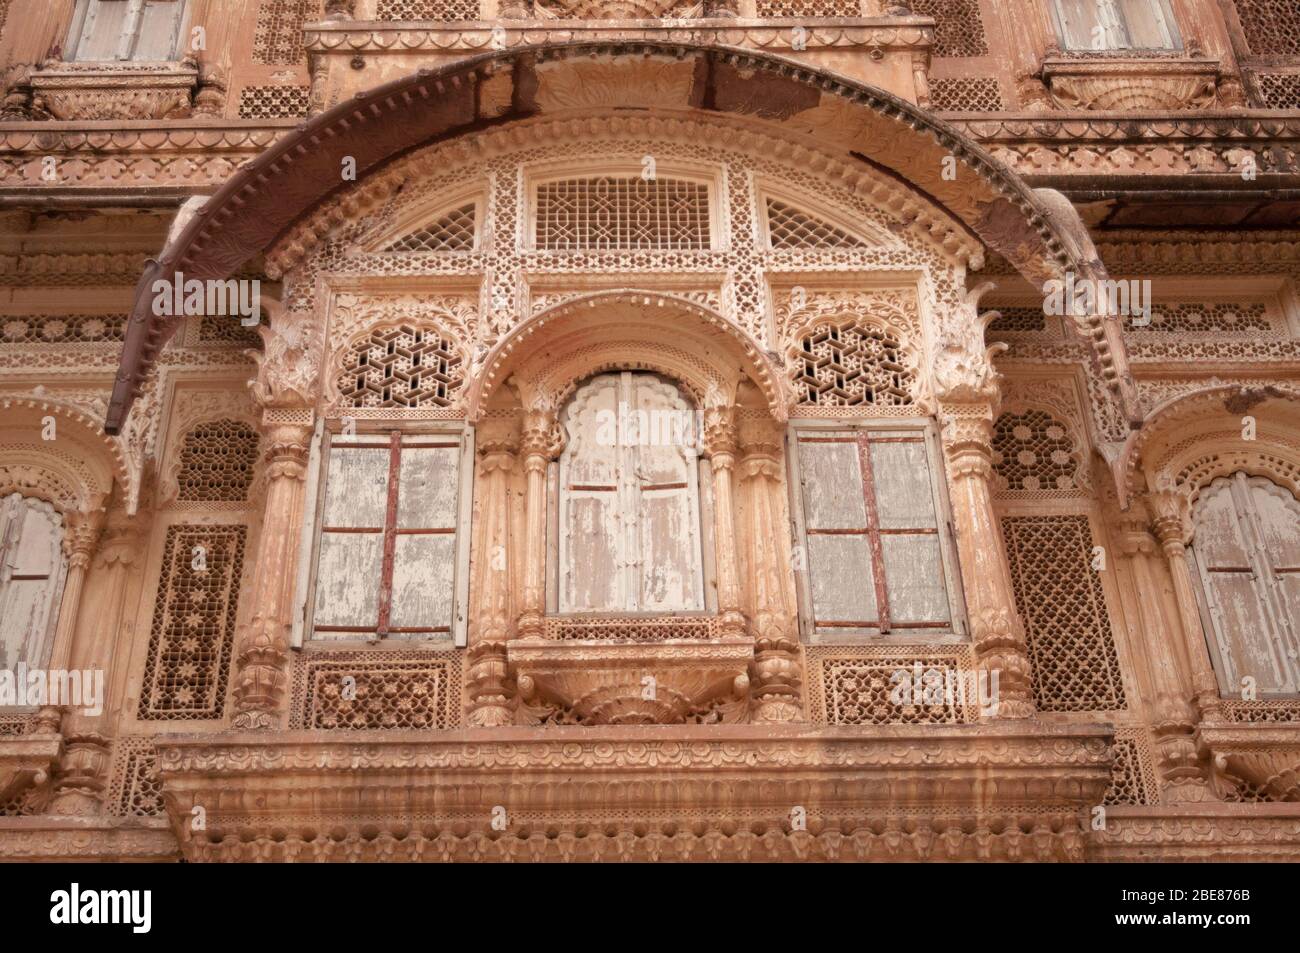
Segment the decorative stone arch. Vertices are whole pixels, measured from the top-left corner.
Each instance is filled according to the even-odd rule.
[[[535,116],[585,115],[596,109],[637,108],[663,113],[703,112],[803,136],[849,161],[898,177],[947,208],[972,235],[1009,260],[1034,286],[1069,273],[1099,281],[1107,275],[1077,214],[1065,198],[1048,190],[1034,190],[969,138],[914,105],[878,89],[772,55],[691,43],[637,41],[571,43],[487,53],[382,85],[305,122],[241,170],[184,225],[140,280],[129,323],[121,366],[105,422],[107,432],[118,433],[150,367],[172,329],[149,313],[154,279],[179,272],[198,279],[223,278],[269,247],[333,193],[349,187],[337,173],[344,155],[355,158],[360,175],[371,175],[415,148]],[[1138,414],[1117,322],[1094,315],[1082,319],[1111,394],[1131,421]],[[951,182],[942,175],[948,158],[958,160],[959,175]]]
[[[525,409],[555,412],[583,378],[614,368],[652,370],[678,381],[696,400],[701,410],[728,408],[735,403],[742,378],[750,380],[762,396],[768,412],[777,422],[787,419],[787,400],[780,370],[744,331],[715,311],[687,299],[661,292],[618,290],[584,295],[548,308],[519,325],[490,351],[470,390],[467,415],[471,421],[481,420],[504,381],[514,380]]]
[[[88,514],[100,511],[116,485],[124,489],[132,485],[127,459],[118,441],[104,434],[95,420],[82,410],[53,400],[11,398],[0,400],[0,494],[19,492],[44,499],[66,516],[75,513]],[[42,439],[48,417],[53,419],[55,439]]]
[[[1122,503],[1144,489],[1177,497],[1185,532],[1189,509],[1202,488],[1214,479],[1239,470],[1266,477],[1288,488],[1300,498],[1300,392],[1292,387],[1261,383],[1258,387],[1220,385],[1173,398],[1154,410],[1140,431],[1132,436],[1120,460]],[[1242,432],[1246,415],[1255,418],[1255,439],[1247,439]]]

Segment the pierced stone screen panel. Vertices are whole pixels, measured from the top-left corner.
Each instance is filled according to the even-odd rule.
[[[536,248],[555,251],[636,249],[645,250],[708,250],[711,246],[709,187],[705,183],[661,177],[649,180],[636,176],[621,177],[605,176],[601,177],[542,182],[536,188]]]
[[[1103,805],[1149,805],[1159,803],[1159,786],[1155,778],[1149,750],[1144,737],[1145,729],[1123,728],[1117,729],[1113,749],[1112,782],[1103,799]]]
[[[831,17],[859,17],[863,15],[862,3],[858,0],[758,0],[756,10],[758,18]]]
[[[231,525],[176,525],[168,527],[137,716],[143,720],[193,720],[220,719],[224,714],[241,577],[246,543],[247,527]]]
[[[200,320],[198,343],[202,345],[229,345],[249,349],[260,350],[264,344],[256,328],[243,325],[241,321],[229,316],[211,315],[204,315]]]
[[[279,85],[245,87],[241,92],[239,106],[239,119],[266,119],[302,117],[306,114],[309,102],[309,88],[305,86]]]
[[[251,426],[238,420],[224,419],[200,424],[186,433],[180,452],[180,467],[177,479],[179,501],[241,502],[246,500],[253,479],[260,441],[259,433]]]
[[[415,252],[472,251],[475,245],[476,223],[476,204],[471,202],[451,211],[432,222],[391,243],[386,250],[392,252]]]
[[[434,330],[411,325],[401,325],[377,330],[353,343],[344,360],[338,384],[344,406],[359,408],[410,408],[451,406],[463,382],[462,360],[454,343]]]
[[[770,243],[772,248],[863,248],[866,243],[859,238],[787,204],[774,199],[768,199],[766,203],[768,228]]]
[[[480,10],[478,0],[378,0],[376,11],[376,19],[382,21],[468,21],[480,19]]]
[[[887,329],[851,319],[846,321],[822,325],[801,339],[799,344],[791,353],[794,386],[800,403],[808,405],[848,407],[865,406],[906,406],[912,404],[915,373],[905,362],[903,346],[897,335]]]
[[[1080,515],[1010,516],[1002,520],[1017,609],[1024,623],[1032,671],[1031,678],[1035,704],[1040,711],[1059,712],[1124,710],[1127,706],[1114,639],[1103,587],[1092,565],[1093,538],[1087,516]]]
[[[963,57],[986,56],[990,52],[982,19],[979,0],[911,0],[910,6],[914,14],[934,17],[936,21],[934,55],[940,57]]]
[[[1300,109],[1300,73],[1260,72],[1256,76],[1264,107],[1272,109]]]
[[[910,647],[850,648],[810,646],[806,650],[809,719],[816,725],[841,726],[869,726],[900,724],[960,724],[978,719],[979,694],[967,648],[919,649]]]
[[[126,316],[118,314],[97,314],[93,315],[28,315],[0,316],[0,345],[61,344],[96,344],[121,342],[124,338]]]
[[[1253,334],[1257,332],[1272,332],[1274,328],[1263,303],[1255,302],[1242,304],[1223,302],[1213,302],[1205,304],[1182,303],[1152,305],[1150,325],[1133,327],[1131,317],[1127,323],[1129,329],[1136,333],[1151,331],[1170,333],[1203,332],[1231,334]]]
[[[1292,0],[1235,0],[1237,12],[1251,52],[1258,56],[1300,56],[1300,7]]]
[[[291,725],[296,728],[327,730],[408,729],[413,730],[446,729],[460,727],[462,704],[462,673],[459,653],[416,651],[355,652],[316,653],[301,657],[296,666],[292,690]]]
[[[305,23],[321,19],[323,13],[322,0],[262,0],[259,6],[254,38],[254,61],[263,64],[296,64],[305,58],[302,30]]]
[[[108,813],[122,817],[143,817],[162,816],[165,812],[162,795],[162,785],[158,770],[156,749],[150,738],[138,737],[121,737],[117,743],[116,761],[108,799]]]
[[[998,481],[1003,489],[1014,491],[1071,490],[1076,487],[1080,460],[1074,440],[1066,427],[1044,411],[1033,409],[1020,414],[1003,413],[995,424],[993,444],[993,460]]]
[[[937,111],[960,112],[998,112],[1005,108],[999,84],[995,77],[957,77],[941,78],[937,77],[930,80],[930,107]]]

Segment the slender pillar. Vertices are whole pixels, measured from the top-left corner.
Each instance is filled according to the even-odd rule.
[[[704,424],[704,450],[709,458],[712,470],[718,604],[723,634],[729,636],[743,636],[746,631],[739,574],[734,516],[733,474],[735,466],[737,443],[734,407],[716,407],[706,410]]]
[[[979,673],[995,703],[981,717],[1004,719],[1028,718],[1034,714],[1027,645],[1022,624],[1017,613],[1008,562],[994,512],[989,485],[992,472],[992,437],[993,413],[991,405],[943,405],[943,440],[948,470],[951,505],[964,589]]]
[[[1198,755],[1195,741],[1198,713],[1190,701],[1191,693],[1185,681],[1179,658],[1179,633],[1165,612],[1168,585],[1159,570],[1162,559],[1157,542],[1143,521],[1140,502],[1135,500],[1130,510],[1136,518],[1122,524],[1116,537],[1122,559],[1135,587],[1139,627],[1138,650],[1145,654],[1152,692],[1144,701],[1157,744],[1157,758],[1168,800],[1179,803],[1217,800],[1209,788],[1204,767]]]
[[[479,428],[477,497],[480,502],[479,520],[482,528],[474,575],[474,593],[467,675],[468,724],[478,727],[497,727],[510,724],[513,719],[511,703],[513,692],[509,679],[505,643],[510,638],[512,621],[510,609],[513,576],[510,555],[509,479],[517,464],[518,439],[512,421],[507,428],[494,421]]]
[[[303,516],[305,480],[312,428],[309,411],[302,413],[307,422],[271,422],[266,431],[266,499],[253,572],[247,623],[241,625],[236,660],[238,671],[234,688],[235,712],[232,728],[262,730],[279,727],[287,680],[286,670],[299,544]]]
[[[1176,494],[1166,491],[1148,494],[1147,501],[1153,518],[1152,524],[1163,553],[1173,585],[1178,608],[1181,636],[1180,647],[1195,699],[1203,720],[1216,721],[1222,719],[1222,705],[1219,682],[1212,663],[1186,556],[1185,542],[1187,538],[1186,501]]]
[[[781,430],[773,421],[753,421],[741,426],[742,455],[739,470],[746,501],[749,608],[755,642],[755,659],[750,672],[751,694],[754,700],[754,716],[757,721],[780,722],[801,720],[803,714],[800,696],[802,680],[790,571],[786,551],[780,541],[788,539],[781,516],[780,500],[782,491]]]
[[[564,433],[550,410],[535,410],[527,412],[523,422],[520,445],[526,480],[523,585],[523,604],[517,627],[518,633],[522,638],[543,638],[545,605],[546,489],[547,466],[560,453],[564,445]]]

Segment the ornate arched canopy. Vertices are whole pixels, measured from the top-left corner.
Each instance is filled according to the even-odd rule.
[[[109,433],[119,432],[146,372],[172,329],[149,312],[154,280],[180,272],[188,279],[221,279],[267,249],[322,202],[352,184],[340,174],[344,158],[354,158],[360,180],[414,149],[537,116],[580,116],[614,108],[658,115],[706,113],[796,135],[840,158],[893,176],[944,207],[963,228],[1010,261],[1035,286],[1069,271],[1086,278],[1106,277],[1077,214],[1060,197],[1035,191],[966,136],[917,107],[883,91],[771,55],[698,44],[628,41],[564,44],[486,54],[382,85],[307,121],[242,170],[208,201],[148,268],[139,285],[106,424]],[[1098,360],[1112,390],[1132,416],[1134,404],[1117,329],[1094,316],[1091,329]]]
[[[118,442],[102,434],[95,420],[79,409],[58,402],[32,399],[5,399],[0,402],[0,446],[5,447],[5,463],[0,468],[0,496],[15,492],[44,499],[63,513],[86,512],[101,508],[116,482],[123,487],[131,486],[128,466]]]
[[[780,371],[767,356],[754,347],[747,335],[717,312],[678,296],[649,292],[613,291],[585,295],[553,306],[520,325],[491,349],[469,395],[469,419],[479,420],[503,382],[513,379],[525,408],[556,410],[582,379],[602,370],[631,367],[657,371],[680,382],[703,408],[734,404],[741,379],[748,378],[763,396],[770,414],[778,421],[786,418],[786,400]]]

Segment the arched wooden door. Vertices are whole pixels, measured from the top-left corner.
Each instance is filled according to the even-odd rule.
[[[698,472],[699,425],[693,405],[675,385],[651,373],[625,371],[599,375],[580,387],[560,417],[567,432],[567,444],[559,462],[558,513],[558,608],[561,613],[642,613],[695,611],[705,607]]]

